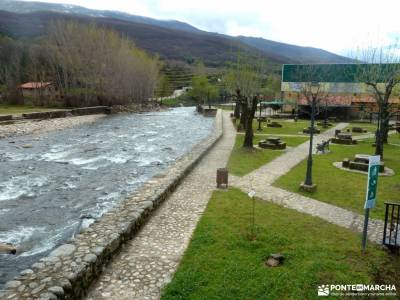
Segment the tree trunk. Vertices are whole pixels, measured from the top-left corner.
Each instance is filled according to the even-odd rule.
[[[381,130],[382,136],[382,143],[387,144],[388,142],[389,128],[390,114],[389,105],[387,102],[384,106],[382,114],[382,126]]]
[[[376,132],[375,151],[375,155],[380,155],[381,159],[382,161],[383,159],[383,140],[382,136],[383,130],[382,132],[383,124],[382,108],[380,104],[378,115],[378,127]]]
[[[235,119],[239,119],[240,117],[240,106],[239,102],[236,102],[234,111],[234,115]]]
[[[248,113],[247,110],[248,112],[247,104],[245,103],[241,103],[241,107],[240,120],[240,124],[244,130],[245,128],[246,130],[246,117]]]
[[[388,143],[389,129],[389,120],[385,120],[383,123],[382,132],[382,142],[383,144],[387,144]]]
[[[244,140],[243,147],[249,148],[253,148],[253,125],[252,127],[253,121],[257,107],[258,99],[257,97],[253,97],[252,101],[251,102],[251,107],[249,110],[248,106],[246,112],[247,112],[245,120],[246,127],[245,128],[245,135]]]

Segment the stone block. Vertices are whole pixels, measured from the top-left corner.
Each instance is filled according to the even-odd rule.
[[[303,131],[303,133],[308,134],[312,133],[311,132],[311,128],[309,126],[308,128],[304,128]],[[316,127],[314,127],[314,129],[313,133],[316,134],[320,134],[320,129]]]
[[[302,182],[299,187],[301,191],[307,192],[311,193],[316,191],[317,186],[316,184],[308,185],[303,182]]]
[[[13,119],[13,116],[11,115],[0,115],[0,121],[8,121]]]
[[[359,127],[352,127],[352,130],[350,131],[357,133],[366,133],[367,131],[366,129]]]
[[[261,148],[265,149],[278,150],[282,150],[286,149],[286,143],[282,142],[276,143],[272,143],[268,141],[264,140],[263,140],[259,142],[258,146]]]
[[[272,123],[268,123],[267,126],[268,127],[276,128],[280,128],[283,127],[280,123],[276,122],[270,122]]]
[[[215,117],[217,113],[217,109],[211,108],[212,109],[208,108],[204,108],[203,111],[203,115],[206,117]]]
[[[344,158],[346,159],[343,159],[342,163],[342,167],[347,168],[349,168],[350,162],[351,161],[347,158]]]
[[[335,144],[339,144],[350,145],[357,144],[357,141],[356,140],[348,139],[333,138],[332,137],[331,142]]]
[[[70,111],[72,115],[77,116],[87,115],[96,114],[106,114],[107,112],[108,107],[106,106],[95,106],[93,107],[89,107],[77,108],[73,109]]]
[[[360,162],[351,161],[349,164],[349,169],[362,171],[367,172],[368,172],[368,164]]]

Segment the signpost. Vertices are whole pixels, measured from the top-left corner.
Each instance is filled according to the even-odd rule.
[[[365,214],[363,234],[362,245],[362,251],[365,252],[367,237],[369,214],[370,209],[375,207],[376,201],[376,196],[378,179],[380,163],[380,156],[379,155],[375,156],[370,156],[369,159],[368,175],[367,188],[366,199],[364,207],[365,209]]]

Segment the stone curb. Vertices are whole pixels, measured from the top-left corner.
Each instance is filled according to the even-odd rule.
[[[219,109],[214,124],[213,132],[173,165],[144,184],[139,190],[119,204],[117,208],[105,214],[88,228],[75,237],[75,239],[53,250],[48,256],[41,259],[28,269],[23,271],[13,280],[6,283],[4,292],[0,292],[0,299],[78,299],[83,297],[92,283],[100,274],[105,266],[119,251],[123,246],[125,242],[133,238],[146,221],[156,209],[177,187],[190,172],[218,141],[222,136],[223,132],[222,113]]]

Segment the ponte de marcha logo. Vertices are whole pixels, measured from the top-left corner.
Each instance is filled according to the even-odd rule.
[[[395,284],[382,284],[384,285],[372,284],[368,285],[362,284],[323,284],[318,286],[317,292],[318,296],[375,296],[397,296],[397,292]]]
[[[329,285],[319,285],[318,288],[318,296],[329,296],[330,292],[330,288]]]

